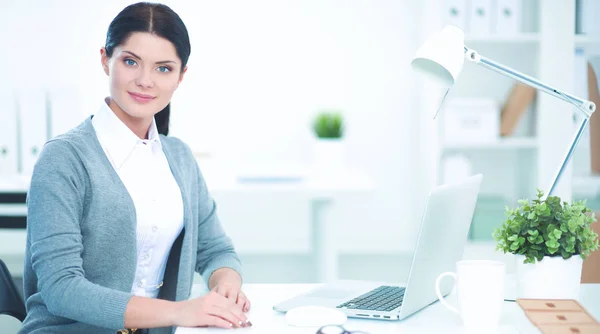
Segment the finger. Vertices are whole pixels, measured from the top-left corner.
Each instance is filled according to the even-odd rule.
[[[215,293],[213,296],[212,300],[212,304],[224,308],[228,308],[232,307],[235,303],[236,302],[232,300],[228,298],[227,298],[221,294]]]
[[[232,299],[233,299],[234,303],[237,298],[240,291],[240,290],[241,289],[237,288],[229,287],[226,292],[225,297]]]
[[[231,307],[227,309],[227,310],[234,314],[237,318],[241,320],[243,324],[247,323],[248,319],[245,313],[243,312],[241,308],[235,307]]]
[[[214,305],[215,308],[221,310],[225,313],[219,313],[222,314],[232,314],[235,318],[233,319],[234,323],[238,323],[240,320],[243,323],[247,322],[247,317],[242,311],[242,310],[232,305],[231,306],[221,307],[217,305]]]
[[[240,291],[237,296],[236,305],[239,306],[240,309],[244,310],[244,304],[246,303],[247,299],[247,298],[243,292],[241,291]]]
[[[216,306],[211,309],[210,315],[211,314],[218,316],[228,321],[233,324],[233,327],[241,327],[245,325],[247,321],[247,319],[243,313],[238,310],[223,308]]]
[[[212,315],[211,314],[208,318],[207,323],[208,326],[218,327],[219,328],[229,329],[233,327],[232,323],[218,316]]]
[[[250,308],[250,302],[246,295],[245,295],[243,291],[240,291],[238,295],[237,301],[236,303],[244,312],[248,312]]]

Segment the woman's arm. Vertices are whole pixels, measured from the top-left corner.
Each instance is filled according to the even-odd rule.
[[[38,279],[37,287],[50,313],[55,315],[106,328],[123,328],[125,310],[131,296],[128,292],[114,290],[92,283],[85,278],[82,256],[83,246],[80,225],[84,210],[83,205],[86,184],[84,167],[69,142],[54,139],[45,145],[35,166],[27,197],[28,223],[27,231],[30,242],[31,265]]]
[[[144,297],[133,296],[128,303],[125,314],[124,327],[122,328],[145,328],[168,327],[177,325],[177,306],[176,302],[159,299],[148,298]]]

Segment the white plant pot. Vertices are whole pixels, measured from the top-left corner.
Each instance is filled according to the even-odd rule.
[[[525,256],[521,255],[516,255],[517,289],[517,298],[550,299],[579,299],[581,276],[583,260],[580,255],[575,255],[566,260],[561,257],[544,257],[542,261],[538,261],[534,264],[524,264]]]
[[[345,142],[341,139],[324,139],[318,138],[315,142],[314,146],[313,157],[314,166],[317,172],[329,172],[338,170],[345,165]]]

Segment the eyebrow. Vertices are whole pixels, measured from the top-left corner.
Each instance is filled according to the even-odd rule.
[[[170,63],[174,64],[178,63],[175,61],[169,60],[165,60],[163,61],[159,61],[155,63],[158,64],[166,64]],[[124,50],[123,52],[127,53],[131,55],[136,58],[140,59],[141,61],[141,57],[138,56],[134,53],[130,51]]]

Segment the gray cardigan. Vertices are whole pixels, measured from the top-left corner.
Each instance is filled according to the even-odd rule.
[[[27,236],[24,275],[24,293],[26,300],[27,315],[20,333],[115,333],[117,329],[124,328],[124,316],[127,304],[132,296],[131,292],[136,266],[136,220],[134,204],[118,175],[109,162],[97,138],[90,117],[78,126],[46,143],[35,166],[27,199]],[[160,135],[160,139],[171,170],[181,190],[184,206],[184,229],[174,244],[167,263],[164,279],[158,298],[177,301],[189,298],[195,271],[202,274],[206,280],[215,269],[228,267],[240,272],[240,262],[229,237],[225,234],[216,214],[214,203],[191,151],[180,139]],[[151,330],[151,333],[170,333],[173,328]]]

